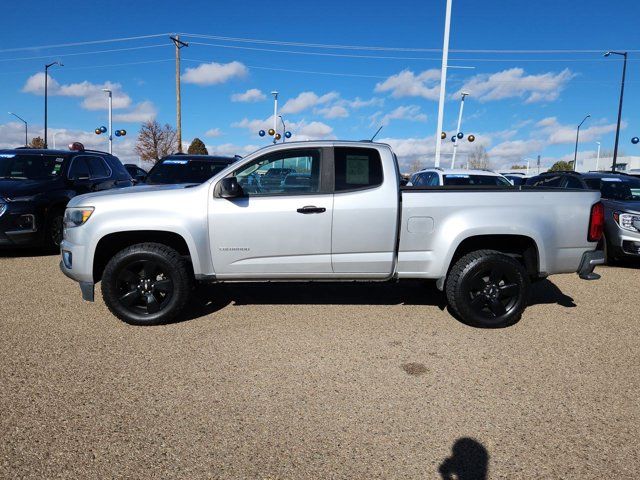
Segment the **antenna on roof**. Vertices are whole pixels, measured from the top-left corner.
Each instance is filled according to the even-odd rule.
[[[383,127],[383,126],[382,124],[373,136],[370,141],[373,142],[373,141],[378,134],[381,130]]]

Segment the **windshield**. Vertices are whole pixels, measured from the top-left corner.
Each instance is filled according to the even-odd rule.
[[[469,185],[494,186],[511,186],[510,182],[504,178],[499,176],[498,176],[467,174],[445,174],[443,184],[448,185],[462,186]]]
[[[605,177],[598,179],[587,179],[586,182],[589,187],[593,189],[600,189],[602,198],[621,201],[640,201],[640,179],[620,176],[621,177]]]
[[[27,180],[40,179],[57,178],[61,173],[64,157],[49,155],[27,154],[6,154],[4,153],[0,155],[0,178],[5,179]]]
[[[152,168],[146,180],[146,184],[168,184],[191,183],[202,183],[204,182],[228,166],[228,163],[217,163],[199,160],[179,159],[168,159],[162,161]]]

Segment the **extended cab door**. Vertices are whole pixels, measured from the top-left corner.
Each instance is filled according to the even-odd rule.
[[[335,188],[332,232],[332,265],[334,273],[348,276],[370,278],[385,278],[393,273],[399,211],[399,190],[398,175],[391,149],[371,147],[334,147],[334,168]]]
[[[240,167],[233,173],[244,192],[244,196],[230,199],[212,197],[209,212],[209,232],[216,276],[221,279],[282,278],[321,278],[331,275],[331,225],[333,206],[330,178],[323,170],[327,168],[326,148],[291,148],[265,154]]]

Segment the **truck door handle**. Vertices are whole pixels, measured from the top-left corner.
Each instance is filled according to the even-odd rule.
[[[296,209],[298,213],[306,214],[323,213],[327,210],[323,207],[309,206],[305,206],[301,208]]]

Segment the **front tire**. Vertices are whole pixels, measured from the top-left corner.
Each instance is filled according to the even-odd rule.
[[[185,307],[191,294],[192,281],[188,264],[177,251],[165,245],[156,243],[141,243],[126,248],[115,255],[107,264],[102,277],[102,294],[106,305],[115,316],[127,323],[141,326],[163,324],[175,319]]]
[[[47,247],[53,250],[60,250],[60,245],[63,239],[63,224],[64,210],[53,210],[50,214],[46,221],[45,236],[45,242]]]
[[[445,287],[447,299],[450,307],[459,318],[470,325],[486,328],[500,328],[512,325],[518,321],[527,305],[530,288],[529,276],[523,265],[512,257],[493,250],[480,250],[468,254],[459,259],[452,268],[447,278]]]

